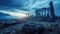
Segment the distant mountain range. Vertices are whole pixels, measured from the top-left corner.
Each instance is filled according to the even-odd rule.
[[[10,16],[11,15],[0,12],[0,17],[6,16]]]
[[[14,17],[13,17],[8,14],[7,14],[0,12],[0,21],[2,19],[6,19],[4,20],[9,19],[14,19]]]

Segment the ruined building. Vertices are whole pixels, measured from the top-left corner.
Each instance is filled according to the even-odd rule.
[[[54,19],[53,20],[55,19],[55,15],[54,10],[53,3],[54,2],[50,1],[49,6],[49,8],[42,8],[35,11],[35,15],[37,18],[46,19],[52,19],[50,20]]]

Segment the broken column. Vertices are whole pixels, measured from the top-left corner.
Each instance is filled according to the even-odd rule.
[[[51,18],[55,18],[54,7],[53,6],[53,2],[51,0],[49,6],[50,4],[50,12]]]

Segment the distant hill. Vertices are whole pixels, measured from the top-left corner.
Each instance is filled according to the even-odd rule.
[[[11,15],[0,12],[0,17],[6,16],[10,16]]]
[[[0,19],[13,19],[15,18],[11,16],[11,15],[0,12]]]

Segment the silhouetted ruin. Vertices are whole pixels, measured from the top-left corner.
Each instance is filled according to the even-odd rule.
[[[53,3],[54,2],[50,1],[49,6],[49,8],[42,8],[35,11],[35,17],[36,15],[37,19],[41,19],[45,21],[48,21],[46,20],[51,21],[49,20],[53,21],[54,21],[54,20],[56,17],[54,11]]]

